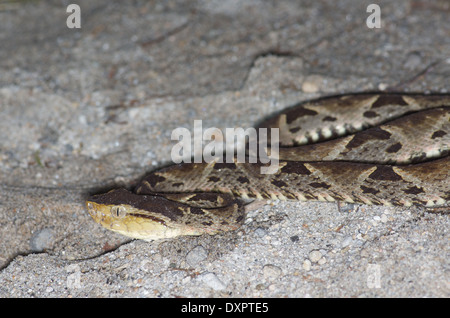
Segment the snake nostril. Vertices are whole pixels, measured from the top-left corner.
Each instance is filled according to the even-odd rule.
[[[94,216],[94,218],[99,216],[100,212],[96,209],[95,209],[93,204],[90,202],[88,202],[87,205],[88,212],[93,218]]]

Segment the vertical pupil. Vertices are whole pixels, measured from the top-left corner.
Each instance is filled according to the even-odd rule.
[[[111,213],[113,216],[114,217],[123,217],[125,214],[125,212],[122,207],[118,206],[114,207],[111,208]]]

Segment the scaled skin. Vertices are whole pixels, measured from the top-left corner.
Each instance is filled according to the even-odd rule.
[[[112,205],[102,205],[89,201],[86,202],[89,213],[95,221],[104,227],[113,231],[129,237],[151,241],[152,240],[175,237],[183,234],[180,229],[170,228],[156,221],[130,215],[119,218],[112,216],[111,211]],[[126,205],[125,210],[132,210],[133,208]]]
[[[140,201],[145,201],[149,199],[149,196],[137,196],[123,189],[113,190],[104,195],[95,196],[85,202],[89,213],[94,220],[96,222],[108,229],[133,238],[146,240],[150,241],[159,239],[170,238],[182,235],[199,235],[203,232],[187,227],[170,225],[170,218],[157,212],[153,213],[149,211],[136,208],[129,204],[121,204],[113,200],[108,204],[101,203],[101,197],[107,195],[110,197],[115,193],[125,194],[131,197],[136,198]],[[157,200],[168,201],[163,198],[155,197],[152,201]],[[121,212],[119,216],[115,211],[120,205]]]
[[[158,195],[148,195],[136,194],[123,189],[116,189],[104,194],[94,196],[85,201],[89,213],[96,222],[108,229],[130,237],[149,241],[176,237],[182,235],[190,235],[215,234],[225,231],[235,230],[241,225],[244,218],[244,210],[233,201],[211,209],[198,207],[199,202],[193,202],[189,205],[174,201]],[[212,201],[223,201],[217,199],[219,195],[208,195]],[[188,198],[198,196],[195,194],[189,194]]]

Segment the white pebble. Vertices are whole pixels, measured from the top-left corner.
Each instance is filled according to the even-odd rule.
[[[379,83],[378,88],[381,92],[382,91],[387,90],[385,89],[389,86],[385,83]]]
[[[312,262],[318,262],[322,257],[322,256],[321,252],[317,250],[314,250],[309,253],[309,258],[311,261]]]
[[[350,236],[346,236],[342,242],[341,244],[342,248],[344,248],[348,246],[352,243],[352,237]]]
[[[207,253],[206,249],[201,246],[197,246],[189,252],[186,257],[186,260],[189,265],[194,266],[196,265],[207,258],[208,253]]]
[[[223,290],[227,287],[226,286],[214,273],[208,272],[199,276],[199,279],[209,287],[213,289],[218,291]]]
[[[302,84],[302,88],[303,92],[308,93],[313,93],[318,92],[322,85],[323,81],[323,77],[318,75],[309,75]]]
[[[270,281],[271,281],[277,278],[281,275],[282,271],[280,267],[270,264],[266,264],[268,265],[264,265],[263,270],[263,274],[264,278]]]
[[[302,266],[305,271],[309,271],[311,268],[311,261],[307,259],[307,261],[306,259],[303,263],[303,266]]]
[[[262,228],[258,228],[255,230],[255,234],[262,238],[263,237],[267,235],[267,231]]]
[[[191,276],[186,276],[186,277],[182,279],[182,284],[186,284],[190,282],[191,280]]]
[[[51,248],[54,242],[54,234],[52,230],[48,228],[44,228],[34,233],[30,240],[30,246],[33,252],[41,252]]]

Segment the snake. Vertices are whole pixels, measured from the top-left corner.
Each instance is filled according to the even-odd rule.
[[[150,241],[186,235],[216,234],[237,229],[242,225],[252,203],[268,200],[321,201],[330,202],[337,201],[355,204],[435,208],[442,208],[447,212],[450,205],[450,94],[425,94],[381,93],[374,92],[328,96],[298,103],[262,121],[257,127],[278,129],[279,140],[278,167],[272,174],[262,174],[260,169],[268,164],[259,162],[242,162],[234,158],[231,163],[215,160],[209,162],[173,164],[149,173],[140,180],[132,191],[122,188],[92,196],[86,200],[87,210],[94,220],[105,228],[132,238]]]

